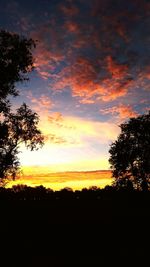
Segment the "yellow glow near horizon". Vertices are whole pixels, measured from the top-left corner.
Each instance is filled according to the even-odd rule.
[[[23,145],[21,148],[20,159],[22,167],[22,174],[19,179],[14,182],[9,182],[8,187],[17,184],[26,184],[30,186],[35,186],[42,185],[51,188],[55,190],[59,190],[65,187],[71,187],[73,190],[93,186],[103,187],[112,182],[110,171],[100,172],[94,170],[109,170],[108,158],[108,154],[105,147],[109,147],[109,143],[114,139],[118,133],[118,127],[112,123],[87,120],[76,117],[63,116],[59,113],[55,113],[50,116],[45,114],[41,118],[40,127],[45,137],[45,144],[43,148],[37,151],[30,152]]]
[[[60,172],[79,171],[86,171],[105,170],[109,170],[109,166],[108,161],[109,160],[101,158],[95,159],[97,158],[90,160],[81,160],[79,161],[78,159],[74,160],[74,161],[67,158],[57,158],[57,156],[56,154],[56,158],[55,158],[51,160],[51,164],[47,165],[46,164],[40,165],[40,161],[38,165],[38,155],[37,157],[37,161],[35,156],[34,159],[36,163],[35,165],[22,166],[22,171],[25,175],[42,174]]]
[[[118,132],[118,127],[111,123],[101,122],[86,120],[81,119],[77,117],[61,117],[58,113],[58,119],[55,114],[50,117],[43,115],[45,116],[41,118],[40,127],[45,137],[45,144],[43,148],[37,151],[33,152],[28,151],[22,145],[20,155],[21,165],[24,166],[28,165],[29,166],[44,166],[48,165],[51,172],[90,170],[105,169],[105,170],[109,169],[108,158],[108,153],[105,151],[107,146],[109,150],[109,144],[111,140],[115,139]]]
[[[96,186],[102,188],[112,183],[111,175],[111,171],[103,171],[83,172],[72,172],[52,173],[45,173],[45,175],[41,172],[42,173],[34,172],[33,170],[33,176],[31,173],[31,169],[30,171],[30,175],[27,168],[26,170],[28,174],[27,176],[25,173],[18,179],[14,181],[10,181],[7,185],[7,187],[12,187],[10,186],[21,184],[25,184],[29,186],[37,186],[42,185],[47,188],[50,188],[54,190],[60,190],[66,187],[70,187],[74,190],[80,190],[83,188],[88,188],[92,186]],[[39,167],[38,170],[40,169]]]

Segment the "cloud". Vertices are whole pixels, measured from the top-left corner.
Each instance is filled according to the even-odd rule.
[[[65,120],[62,114],[63,113],[57,112],[53,112],[55,113],[50,113],[52,114],[48,115],[48,120],[50,123],[51,124],[57,126],[59,128],[64,128],[69,130],[70,129],[75,129],[75,126],[70,125],[67,120]]]
[[[63,121],[63,117],[61,113],[60,112],[56,112],[48,116],[48,118],[49,122],[53,123],[53,122],[57,123],[55,122],[62,122]]]
[[[40,97],[38,94],[38,97],[34,97],[31,91],[30,90],[27,96],[27,97],[31,102],[32,104],[32,108],[37,112],[43,116],[43,114],[48,114],[50,110],[53,106],[54,105],[51,99],[47,96],[43,94],[42,93]]]
[[[44,136],[44,140],[46,143],[50,142],[52,144],[64,144],[69,143],[67,142],[69,141],[64,138],[58,135],[52,134],[48,134]]]
[[[35,60],[34,65],[36,69],[39,74],[43,79],[54,78],[57,76],[54,72],[59,65],[64,59],[64,53],[62,48],[61,50],[61,45],[59,45],[63,43],[63,37],[57,32],[55,20],[51,20],[51,21],[39,26],[39,29],[31,32],[31,37],[35,40],[37,40],[37,44],[36,49],[34,55]]]
[[[93,62],[93,61],[86,58],[79,57],[73,64],[64,68],[59,74],[58,78],[56,78],[53,85],[53,89],[60,90],[66,87],[71,87],[72,91],[72,95],[75,97],[80,97],[80,103],[86,104],[86,103],[90,104],[94,103],[94,98],[96,100],[109,101],[117,99],[119,97],[126,95],[131,84],[132,80],[128,72],[128,66],[124,64],[119,64],[114,61],[110,55],[104,60],[104,64],[102,68],[97,61]],[[105,72],[104,76],[103,78],[99,77],[100,73],[100,69]],[[107,75],[107,78],[104,77]]]
[[[35,66],[38,73],[43,79],[48,80],[52,90],[57,90],[62,91],[66,89],[71,91],[73,97],[76,97],[81,104],[92,104],[96,102],[102,101],[106,102],[113,101],[121,97],[125,97],[135,89],[138,94],[138,90],[142,85],[143,89],[148,89],[149,72],[149,63],[148,58],[149,52],[149,37],[148,30],[149,20],[147,12],[148,5],[146,0],[142,1],[142,5],[137,1],[125,2],[121,4],[118,0],[114,7],[113,1],[99,1],[95,0],[91,3],[83,0],[81,4],[69,1],[56,5],[56,9],[52,17],[30,34],[33,38],[39,40],[35,54]]]
[[[72,17],[78,15],[79,11],[78,7],[74,5],[71,3],[68,5],[61,4],[59,7],[63,14],[68,17]]]
[[[107,67],[108,71],[113,79],[119,80],[124,78],[127,74],[128,68],[128,66],[124,64],[119,64],[116,62],[115,61],[112,57],[113,56],[107,56],[106,59],[107,63]]]
[[[94,104],[96,102],[94,100],[86,98],[84,98],[80,100],[80,103],[83,104]]]
[[[90,145],[94,145],[95,142],[101,144],[107,144],[114,139],[119,131],[119,129],[117,126],[110,122],[101,122],[82,119],[78,117],[64,116],[62,114],[56,113],[52,113],[51,115],[47,117],[47,121],[45,121],[41,122],[41,126],[43,130],[43,134],[45,135],[45,140],[50,144],[48,145],[55,144],[60,144],[66,146],[85,147]]]
[[[110,115],[114,115],[118,117],[121,120],[128,119],[126,118],[134,117],[138,115],[138,113],[134,111],[132,107],[129,105],[125,105],[121,104],[118,106],[114,106],[110,108],[105,109],[101,109],[100,112],[105,115],[106,114]]]
[[[94,89],[94,80],[96,79],[97,75],[94,65],[90,60],[85,58],[80,57],[76,59],[76,60],[73,64],[66,67],[60,72],[60,76],[54,83],[55,89],[58,89],[63,88],[70,85],[71,86],[73,95],[81,96],[86,94],[86,91],[89,91],[89,89]]]
[[[24,16],[20,16],[19,20],[18,18],[17,26],[19,26],[23,32],[26,32],[30,30],[31,24],[30,25],[31,21],[31,18],[29,17]]]
[[[65,30],[70,33],[78,34],[80,31],[80,27],[79,26],[76,22],[70,21],[66,21],[64,25]]]

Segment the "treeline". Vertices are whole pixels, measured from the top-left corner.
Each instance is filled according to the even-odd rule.
[[[149,252],[149,246],[147,245],[150,221],[150,192],[146,192],[134,190],[120,189],[109,186],[103,189],[95,187],[74,191],[69,188],[65,188],[59,191],[55,191],[47,189],[42,186],[34,187],[30,187],[23,185],[19,185],[11,188],[0,188],[0,201],[1,215],[0,226],[4,235],[4,239],[7,243],[7,248],[2,240],[1,243],[6,254],[5,259],[5,266],[77,266],[107,266],[108,261],[111,261],[108,266],[112,266],[116,262],[120,264],[119,255],[125,261],[127,266],[131,262],[130,258],[133,258],[133,267],[136,259],[142,258],[141,266],[146,266],[143,262],[143,258],[148,258]],[[10,248],[9,253],[13,250],[12,257],[8,256],[8,247]],[[21,259],[17,259],[19,254]],[[26,265],[22,265],[22,259],[24,264]]]
[[[95,186],[93,186],[89,188],[84,188],[80,191],[81,190],[77,190],[73,191],[71,188],[67,187],[61,190],[57,191],[55,191],[49,188],[48,189],[43,186],[32,187],[25,185],[16,185],[11,188],[7,188],[1,187],[0,190],[0,200],[23,200],[21,201],[30,200],[36,201],[45,200],[88,200],[98,200],[114,198],[118,197],[122,199],[125,197],[135,198],[142,196],[147,196],[150,200],[150,191],[145,192],[141,191],[134,190],[129,188],[117,188],[113,186],[107,186],[103,189],[101,189]]]

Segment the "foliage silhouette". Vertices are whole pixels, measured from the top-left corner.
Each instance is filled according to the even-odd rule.
[[[37,125],[39,121],[37,114],[32,112],[24,102],[23,105],[18,109],[17,110],[16,114],[11,113],[7,113],[3,122],[0,122],[0,178],[4,178],[9,177],[15,178],[16,173],[18,169],[19,165],[18,157],[17,156],[19,152],[18,150],[21,143],[25,143],[26,147],[32,149],[30,150],[38,149],[39,146],[42,146],[43,142],[43,137],[41,136],[41,132],[37,129]]]
[[[39,120],[38,115],[35,113],[24,103],[17,109],[16,113],[11,113],[11,104],[8,98],[11,95],[15,97],[19,94],[19,92],[14,85],[18,82],[22,82],[29,79],[28,78],[27,74],[34,68],[33,65],[32,48],[35,47],[35,42],[31,39],[27,39],[16,34],[10,33],[6,31],[0,31],[0,97],[0,181],[3,185],[4,179],[10,177],[14,179],[19,168],[19,161],[17,156],[19,152],[19,147],[20,143],[24,143],[26,147],[32,149],[30,150],[38,149],[38,147],[43,145],[43,137],[40,131],[37,127]]]
[[[150,112],[147,114],[141,115],[135,118],[131,118],[128,122],[121,124],[121,133],[118,138],[111,146],[109,151],[110,155],[109,163],[110,161],[112,172],[113,170],[113,176],[115,180],[114,184],[118,187],[124,187],[132,190],[134,186],[134,188],[145,191],[149,189],[150,185]]]
[[[27,74],[33,69],[33,59],[31,49],[35,46],[35,42],[31,39],[27,39],[18,35],[19,34],[10,33],[6,31],[2,30],[0,33],[0,78],[1,76],[0,83],[0,99],[7,99],[5,98],[9,95],[17,96],[19,92],[16,90],[15,85],[16,82],[22,82],[26,80],[28,80]]]

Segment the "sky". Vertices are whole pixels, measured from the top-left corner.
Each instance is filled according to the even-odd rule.
[[[20,92],[20,96],[12,100],[14,108],[19,107],[24,101],[41,117],[39,126],[45,136],[45,146],[38,151],[31,152],[22,146],[19,156],[22,166],[42,168],[48,169],[53,172],[106,170],[110,168],[108,161],[110,144],[116,139],[120,131],[119,125],[130,118],[148,112],[150,104],[150,0],[141,0],[62,0],[28,0],[24,1],[0,0],[0,28],[23,35],[36,41],[37,45],[33,53],[35,70],[29,75],[30,81],[16,85]]]

